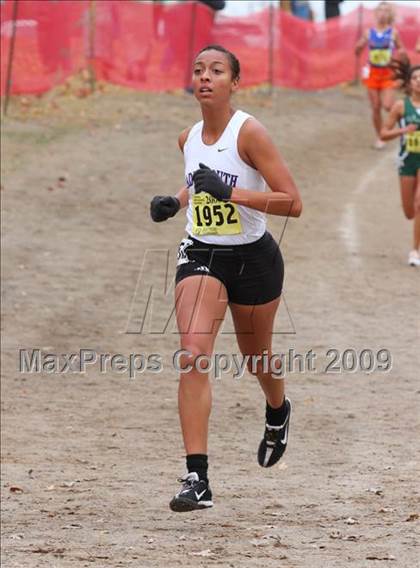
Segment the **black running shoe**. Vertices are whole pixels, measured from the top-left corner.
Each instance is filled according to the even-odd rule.
[[[284,422],[281,426],[271,426],[267,424],[265,430],[264,437],[260,444],[258,451],[258,462],[261,467],[270,467],[279,461],[286,449],[288,436],[289,423],[291,412],[291,403],[289,399],[285,397],[285,401],[287,406],[287,416]]]
[[[212,495],[208,482],[201,480],[196,472],[191,472],[178,480],[183,484],[181,490],[170,502],[170,507],[172,511],[183,512],[208,508],[213,506]]]

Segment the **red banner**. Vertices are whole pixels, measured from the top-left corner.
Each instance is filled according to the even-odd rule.
[[[354,53],[354,46],[363,29],[373,23],[372,10],[361,9],[344,16],[319,23],[308,22],[276,9],[268,9],[243,17],[227,17],[218,12],[215,18],[213,11],[201,3],[186,1],[174,4],[132,0],[18,0],[16,23],[12,22],[14,0],[3,0],[0,5],[1,17],[1,93],[5,93],[8,62],[14,26],[16,31],[10,93],[42,93],[63,82],[66,78],[91,64],[98,79],[143,90],[164,91],[185,88],[190,84],[192,60],[199,49],[209,43],[220,43],[235,53],[242,64],[241,84],[247,86],[270,82],[275,85],[309,90],[321,89],[354,79],[358,68]],[[420,57],[414,51],[420,24],[420,10],[407,6],[396,5],[396,26],[413,62],[420,62]]]

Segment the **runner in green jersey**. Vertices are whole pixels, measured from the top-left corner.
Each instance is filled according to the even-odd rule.
[[[399,122],[401,129],[411,126],[409,131],[405,135],[401,136],[399,159],[400,157],[399,170],[399,176],[416,177],[420,166],[420,105],[416,108],[408,95],[404,101],[404,113]],[[415,131],[412,125],[417,125]]]
[[[414,220],[413,248],[409,254],[408,263],[412,266],[420,267],[420,65],[411,67],[408,60],[392,62],[396,78],[400,81],[407,94],[406,99],[397,101],[393,106],[386,122],[381,131],[381,140],[388,141],[400,137],[401,141],[399,156],[399,173],[402,204],[405,215],[409,220]],[[395,128],[398,122],[400,127]]]

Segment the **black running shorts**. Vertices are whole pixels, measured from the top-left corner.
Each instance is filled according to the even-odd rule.
[[[252,243],[240,245],[220,245],[204,243],[189,236],[181,241],[178,251],[178,261],[176,275],[176,284],[190,276],[204,275],[216,277],[224,284],[227,290],[229,302],[246,305],[253,305],[264,304],[277,298],[281,295],[284,276],[284,268],[282,256],[279,247],[268,231],[261,238]]]

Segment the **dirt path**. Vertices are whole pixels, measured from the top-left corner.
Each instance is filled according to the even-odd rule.
[[[364,94],[358,89],[315,94],[277,93],[271,102],[264,95],[242,94],[237,106],[254,114],[269,128],[299,184],[304,198],[304,216],[289,222],[281,245],[286,263],[285,296],[290,316],[283,305],[277,323],[279,333],[274,340],[277,352],[316,353],[316,371],[289,374],[288,391],[294,405],[290,445],[280,465],[263,472],[254,458],[263,427],[263,400],[255,382],[248,375],[237,381],[226,375],[215,381],[210,443],[211,477],[215,500],[215,509],[199,514],[175,515],[167,507],[184,467],[176,407],[177,378],[170,362],[178,344],[176,334],[125,334],[131,306],[135,309],[127,326],[134,326],[144,298],[141,290],[132,301],[145,250],[170,248],[171,270],[177,243],[183,235],[183,216],[157,226],[148,221],[149,200],[155,194],[173,193],[182,183],[182,160],[176,147],[177,133],[199,117],[191,97],[170,95],[151,96],[117,91],[84,100],[66,99],[34,103],[38,113],[12,109],[3,135],[3,330],[2,424],[3,566],[11,568],[87,566],[110,567],[260,567],[269,568],[414,567],[418,558],[419,491],[418,487],[419,411],[419,271],[405,266],[411,232],[401,213],[394,162],[395,145],[380,153],[370,150],[371,134]],[[18,350],[36,348],[53,353],[71,353],[83,348],[103,353],[162,353],[164,373],[140,373],[136,379],[91,367],[86,374],[19,374]],[[392,371],[325,373],[330,348],[364,350],[390,349],[393,361]],[[153,279],[163,278],[166,268],[164,251],[145,274]],[[154,305],[154,321],[166,321],[168,305],[159,294]],[[238,352],[232,335],[226,333],[218,339],[217,351]],[[282,233],[283,221],[272,217],[269,224],[274,236]]]

